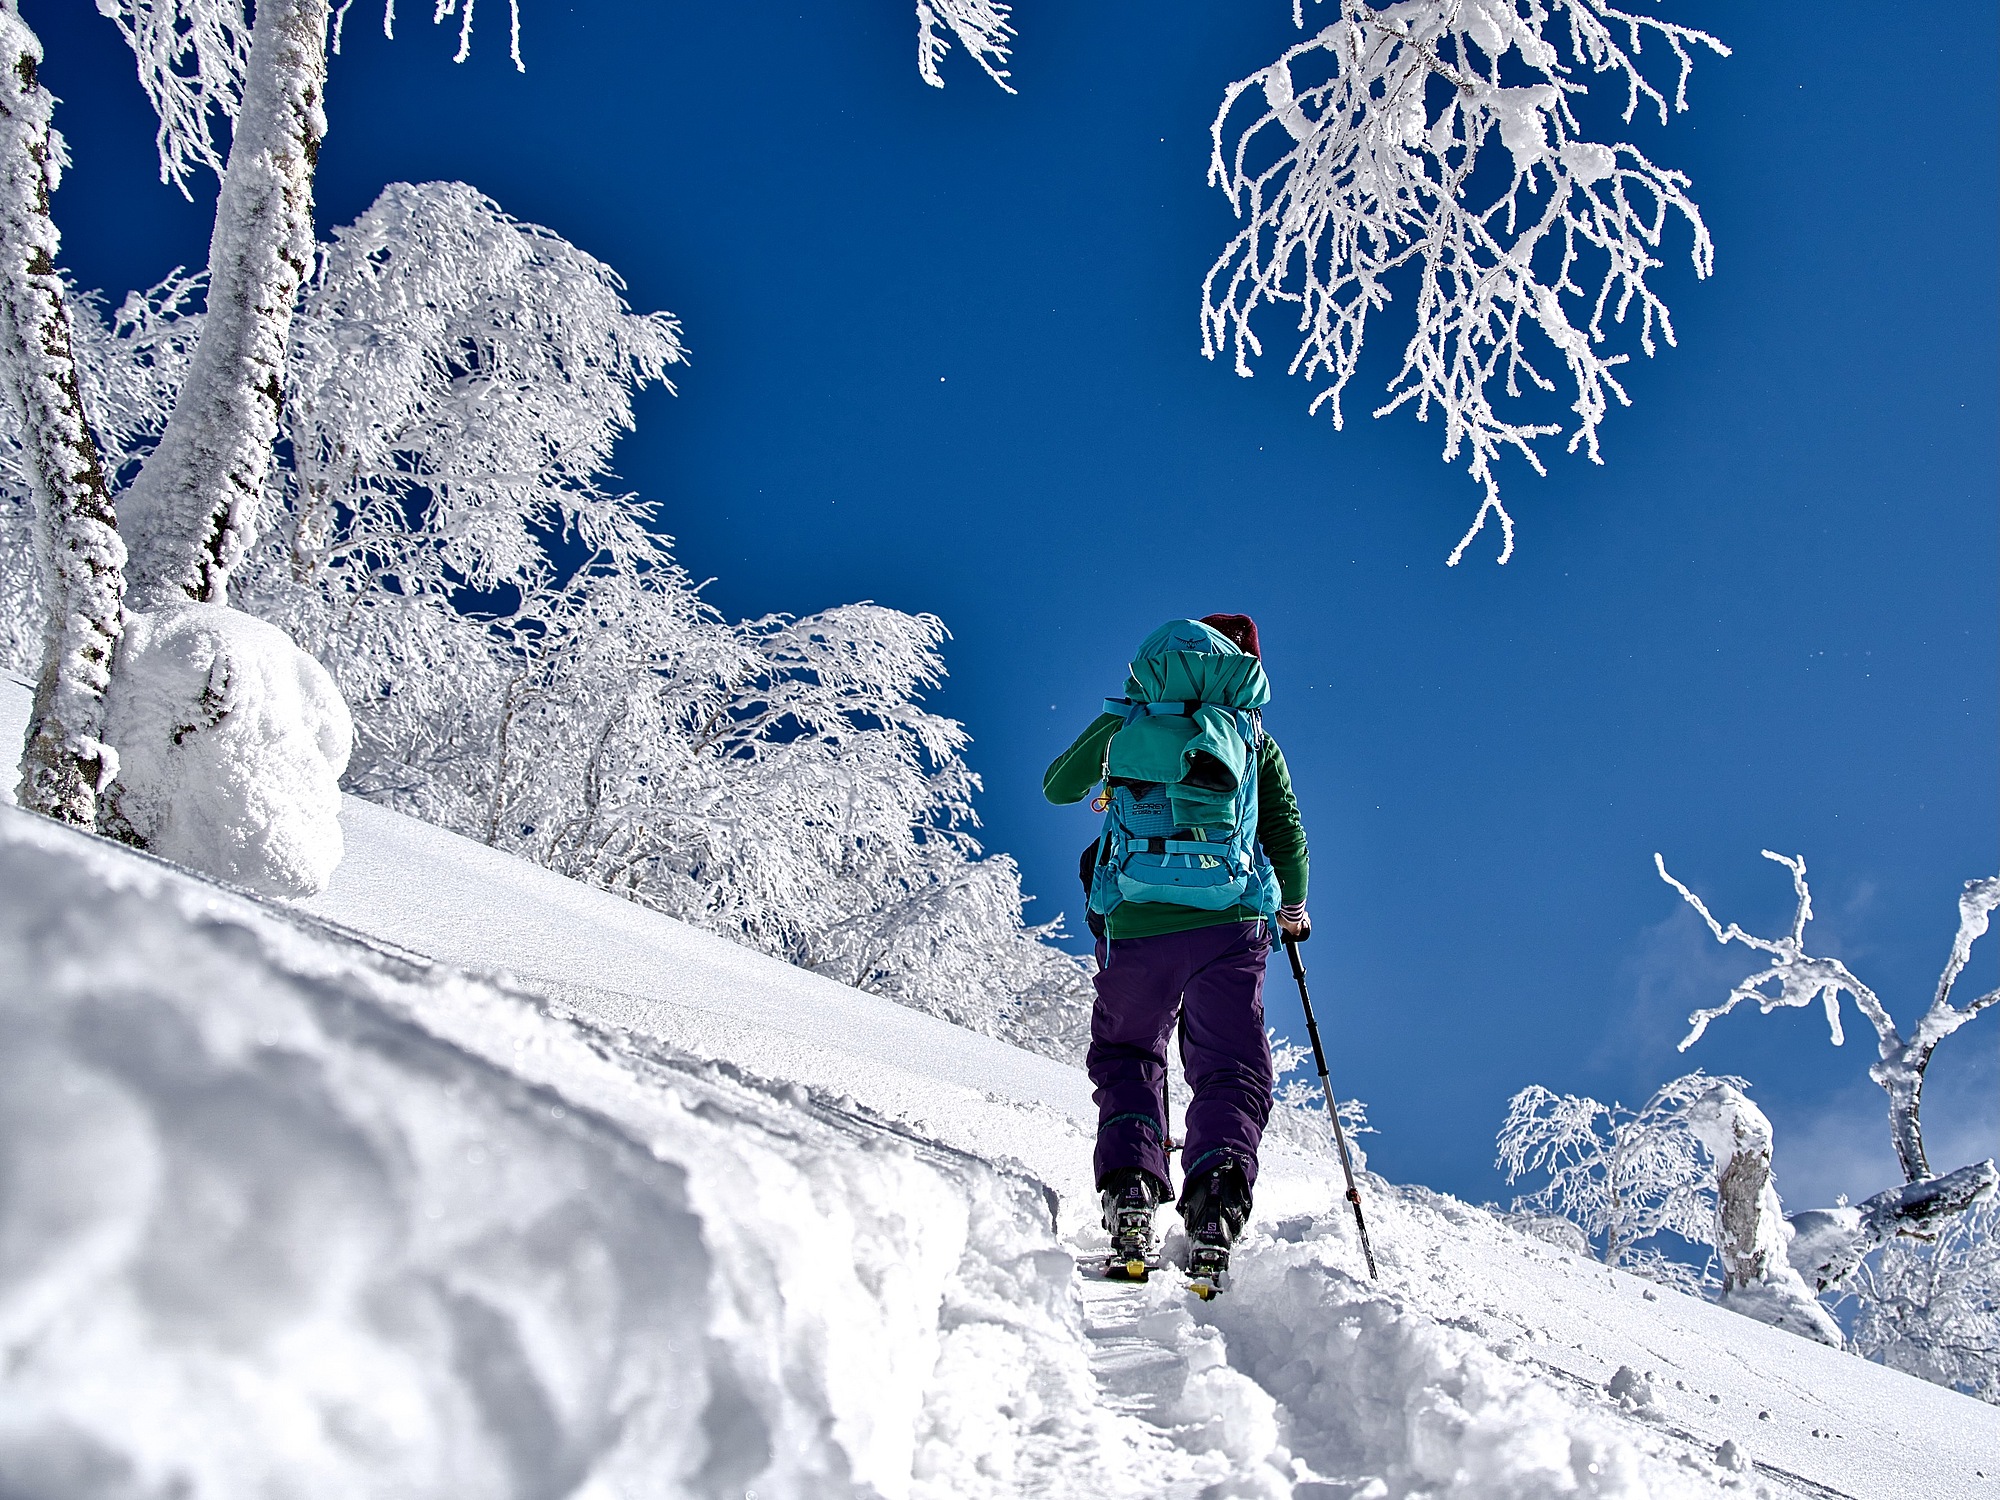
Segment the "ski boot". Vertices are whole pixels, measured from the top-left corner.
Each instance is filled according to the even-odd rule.
[[[1227,1289],[1230,1248],[1249,1216],[1251,1196],[1243,1166],[1233,1158],[1208,1171],[1185,1186],[1179,1206],[1190,1238],[1187,1268],[1190,1292],[1207,1301]]]
[[[1153,1252],[1153,1214],[1161,1196],[1161,1185],[1150,1173],[1138,1168],[1123,1168],[1108,1174],[1101,1194],[1103,1224],[1112,1238],[1103,1273],[1107,1279],[1143,1282],[1157,1262]]]

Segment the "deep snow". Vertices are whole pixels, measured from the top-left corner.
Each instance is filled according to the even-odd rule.
[[[447,834],[348,800],[345,862],[325,896],[296,908],[250,897],[6,808],[0,818],[0,1494],[12,1496],[460,1495],[1238,1495],[1357,1496],[2000,1495],[2000,1411],[1591,1263],[1436,1194],[1366,1182],[1383,1281],[1369,1285],[1325,1162],[1276,1149],[1228,1296],[1194,1305],[1171,1274],[1135,1289],[1082,1279],[1074,1263],[1102,1240],[1090,1221],[1088,1084],[1073,1070],[811,976]],[[0,709],[17,743],[26,691],[5,684]]]

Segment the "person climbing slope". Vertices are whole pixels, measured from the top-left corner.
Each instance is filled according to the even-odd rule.
[[[1307,845],[1284,756],[1260,720],[1270,696],[1255,623],[1247,616],[1219,614],[1169,622],[1147,637],[1132,661],[1125,691],[1050,765],[1043,781],[1051,803],[1074,804],[1103,783],[1094,805],[1107,814],[1091,867],[1089,906],[1106,921],[1087,1064],[1100,1114],[1093,1167],[1112,1244],[1107,1275],[1143,1280],[1152,1257],[1154,1209],[1171,1193],[1164,1098],[1167,1040],[1180,1021],[1182,1062],[1193,1093],[1186,1119],[1180,1211],[1190,1235],[1190,1287],[1206,1298],[1224,1288],[1230,1246],[1250,1214],[1261,1136],[1271,1108],[1273,1077],[1261,993],[1274,924],[1292,941],[1309,937]]]

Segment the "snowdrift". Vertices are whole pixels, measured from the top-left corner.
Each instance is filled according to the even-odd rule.
[[[0,810],[0,1496],[16,1497],[485,1496],[1230,1496],[1365,1497],[2000,1496],[2000,1411],[1575,1258],[1452,1200],[1369,1181],[1383,1281],[1369,1284],[1325,1162],[1277,1150],[1227,1298],[1193,1306],[1170,1275],[1137,1289],[1083,1279],[1076,1262],[1099,1243],[1088,1186],[1089,1090],[1077,1072],[808,975],[438,831],[349,800],[346,862],[325,895],[302,909],[230,891],[122,847]]]

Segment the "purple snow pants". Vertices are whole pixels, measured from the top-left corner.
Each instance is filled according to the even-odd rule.
[[[1094,1163],[1098,1184],[1117,1168],[1140,1167],[1170,1186],[1163,1105],[1167,1042],[1178,1018],[1184,1018],[1181,1057],[1192,1091],[1182,1152],[1183,1173],[1192,1180],[1227,1153],[1240,1160],[1251,1184],[1255,1181],[1258,1147],[1272,1104],[1273,1075],[1261,995],[1270,940],[1268,926],[1260,920],[1108,942],[1108,957],[1095,978],[1096,997],[1087,1065],[1100,1118]]]

